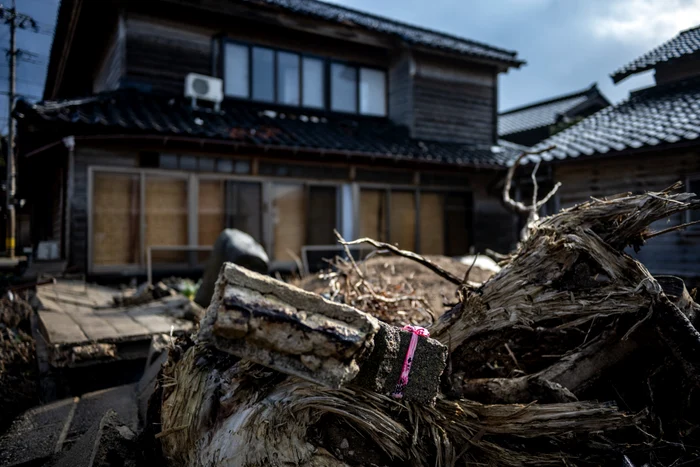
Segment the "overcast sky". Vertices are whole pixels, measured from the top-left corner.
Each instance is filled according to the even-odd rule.
[[[614,102],[624,99],[630,90],[651,85],[653,81],[650,73],[628,79],[617,85],[612,84],[608,74],[640,55],[671,38],[680,31],[700,24],[700,0],[328,0],[334,3],[476,40],[518,52],[519,57],[527,61],[526,65],[501,76],[499,92],[499,108],[504,110],[561,94],[576,91],[598,83],[604,94]],[[55,21],[58,0],[18,0],[18,9],[40,21],[41,33],[19,32],[19,46],[38,55],[31,63],[20,61],[18,77],[18,92],[32,98],[42,94],[51,38],[49,31]],[[7,63],[0,71],[0,91],[7,91]],[[8,47],[8,28],[3,25],[0,29],[0,47]],[[0,118],[5,117],[7,105],[6,96],[0,94]],[[6,120],[0,120],[0,128],[4,128]]]
[[[674,36],[680,31],[700,24],[700,0],[329,0],[335,3],[483,42],[518,52],[520,58],[528,62],[525,66],[501,75],[499,91],[499,108],[503,110],[585,88],[597,82],[604,94],[614,102],[624,99],[630,90],[653,84],[653,77],[649,72],[642,76],[630,78],[614,86],[608,74]]]

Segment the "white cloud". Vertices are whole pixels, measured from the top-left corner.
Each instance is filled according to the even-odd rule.
[[[610,2],[601,14],[592,14],[590,20],[593,33],[597,38],[637,44],[648,46],[655,46],[673,37],[680,31],[700,24],[700,0],[619,0],[615,2]]]

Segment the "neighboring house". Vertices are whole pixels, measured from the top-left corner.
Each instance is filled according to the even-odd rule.
[[[48,71],[44,102],[34,105],[20,101],[15,112],[19,125],[20,189],[31,213],[32,243],[48,239],[58,240],[71,268],[91,274],[143,274],[149,246],[210,246],[224,227],[236,227],[249,233],[266,248],[276,269],[292,267],[306,245],[334,245],[334,226],[347,238],[368,236],[426,254],[459,255],[488,248],[504,251],[513,246],[512,217],[502,206],[497,188],[513,150],[497,147],[497,75],[523,63],[514,52],[325,3],[309,0],[151,0],[147,2],[62,0]],[[222,78],[225,98],[218,107],[183,97],[187,74],[194,73]],[[154,266],[162,272],[197,267],[206,255],[170,251],[154,253]]]
[[[654,69],[656,85],[632,93],[626,101],[606,108],[544,141],[533,149],[543,149],[552,144],[557,147],[541,156],[553,170],[553,179],[562,183],[558,196],[560,207],[567,207],[591,198],[628,192],[659,191],[678,181],[685,182],[687,190],[700,195],[700,26],[684,32],[612,74],[613,81],[617,82],[635,73]],[[652,273],[680,275],[697,283],[700,278],[700,229],[696,225],[683,230],[652,238],[638,256]],[[692,211],[657,223],[656,228],[662,229],[681,223],[700,219],[700,211]]]
[[[589,88],[573,93],[556,97],[503,112],[499,115],[498,132],[500,138],[513,143],[526,146],[533,146],[541,141],[592,114],[610,105],[609,101],[605,97],[599,90],[595,83]]]

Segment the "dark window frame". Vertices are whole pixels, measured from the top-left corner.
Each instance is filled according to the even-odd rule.
[[[263,44],[225,37],[217,37],[219,44],[218,64],[217,68],[219,77],[224,80],[224,99],[266,104],[273,104],[278,106],[296,109],[306,109],[345,115],[355,115],[373,118],[387,118],[389,111],[389,75],[387,69],[353,61],[345,60],[314,54],[306,53],[291,49],[271,46]],[[226,44],[232,44],[246,47],[248,51],[248,98],[227,95],[225,87],[226,79],[225,74]],[[331,67],[333,63],[344,65],[355,69],[356,79],[356,112],[333,111],[331,107],[332,87]],[[253,89],[253,47],[265,48],[273,51],[273,77],[274,97],[273,102],[265,102],[252,99]],[[278,102],[278,53],[289,53],[299,56],[299,105],[285,104]],[[360,72],[361,68],[382,72],[384,76],[384,115],[379,115],[361,113]],[[304,57],[322,61],[323,97],[323,108],[303,106],[303,61]]]

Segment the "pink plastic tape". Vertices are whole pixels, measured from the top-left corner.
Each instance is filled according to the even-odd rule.
[[[411,339],[409,345],[405,358],[398,383],[392,395],[395,398],[402,399],[404,392],[409,380],[409,376],[413,361],[419,337],[429,337],[430,335],[428,330],[422,327],[417,326],[407,325],[402,329],[412,333]]]

